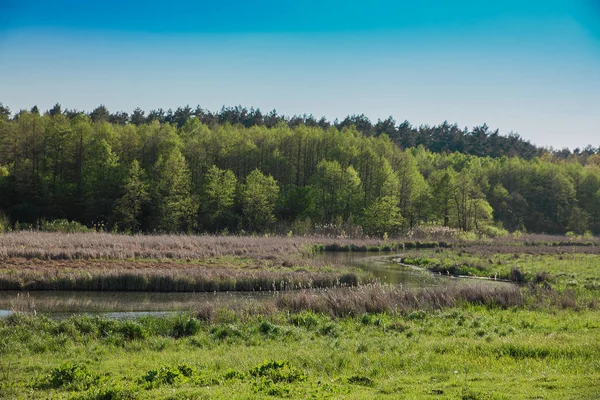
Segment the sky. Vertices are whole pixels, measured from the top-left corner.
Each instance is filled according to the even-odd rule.
[[[224,106],[241,105],[288,115],[307,113],[332,120],[354,114],[365,114],[374,122],[392,116],[399,122],[406,120],[415,125],[449,122],[471,127],[485,123],[504,134],[514,132],[542,147],[600,147],[600,0],[409,1],[373,0],[297,0],[289,3],[271,0],[239,1],[162,1],[0,0],[0,101],[14,112],[35,105],[45,111],[58,102],[65,108],[90,111],[102,103],[111,111],[165,109],[199,105],[214,112]]]

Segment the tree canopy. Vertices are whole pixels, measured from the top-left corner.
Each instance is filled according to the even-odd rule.
[[[301,230],[332,225],[361,226],[368,235],[396,234],[421,225],[439,225],[465,230],[483,230],[491,226],[514,230],[552,233],[600,231],[600,153],[592,147],[567,153],[541,150],[515,135],[501,136],[484,125],[468,131],[446,123],[436,127],[413,127],[406,122],[398,124],[391,118],[373,124],[362,114],[331,123],[311,116],[282,117],[274,111],[264,115],[258,109],[224,108],[217,113],[186,107],[171,111],[159,110],[112,114],[102,105],[88,115],[56,106],[41,115],[37,108],[12,115],[9,109],[0,104],[0,210],[15,226],[53,219],[67,219],[126,232],[253,232]]]

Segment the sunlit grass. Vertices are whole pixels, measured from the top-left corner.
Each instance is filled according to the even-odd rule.
[[[111,389],[125,398],[185,398],[189,397],[232,398],[267,397],[271,394],[296,398],[318,397],[387,398],[532,398],[594,398],[600,389],[600,314],[596,311],[563,311],[491,310],[477,306],[465,306],[425,313],[367,314],[351,318],[334,319],[315,313],[275,314],[269,317],[233,318],[224,313],[222,320],[193,324],[183,337],[174,335],[189,321],[189,317],[148,318],[135,322],[116,322],[78,317],[57,322],[42,319],[17,317],[0,323],[2,368],[9,378],[1,382],[2,394],[9,398],[91,398]],[[84,365],[92,383],[83,386],[55,387],[44,386],[52,369],[67,368],[65,363]],[[149,387],[140,379],[149,371],[183,366],[193,369],[191,376]],[[253,376],[250,372],[270,360],[281,362],[282,368],[304,378],[281,378]]]

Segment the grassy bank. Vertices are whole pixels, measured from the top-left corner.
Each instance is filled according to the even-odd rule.
[[[596,399],[600,390],[600,314],[596,311],[526,310],[520,307],[504,309],[466,304],[430,311],[372,313],[334,319],[315,312],[277,313],[267,316],[238,316],[224,310],[210,323],[185,315],[167,318],[145,318],[134,321],[118,321],[87,317],[74,317],[59,321],[16,315],[0,322],[0,398],[143,399],[234,398],[355,398],[560,399]]]
[[[529,249],[509,248],[486,248],[479,247],[449,250],[410,252],[403,255],[401,259],[404,263],[415,265],[425,268],[435,273],[473,276],[504,279],[516,282],[564,292],[572,292],[575,297],[588,297],[594,299],[600,299],[600,257],[595,253],[582,252],[579,248],[569,248],[563,247],[542,252]]]

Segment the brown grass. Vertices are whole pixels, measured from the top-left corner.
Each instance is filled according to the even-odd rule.
[[[332,269],[325,271],[284,269],[243,268],[223,266],[210,266],[180,263],[103,262],[65,261],[47,261],[11,259],[2,266],[11,268],[0,273],[0,290],[63,290],[86,291],[140,291],[185,292],[242,291],[259,291],[333,287],[352,285],[371,280],[367,275],[350,272],[346,268]],[[18,265],[22,260],[22,268]]]
[[[168,259],[192,260],[229,255],[265,258],[291,254],[308,255],[312,245],[337,243],[344,244],[359,243],[364,246],[381,244],[380,239],[366,239],[356,240],[340,238],[313,237],[249,236],[205,236],[183,235],[139,235],[135,236],[101,233],[84,233],[70,234],[20,231],[0,235],[0,260],[14,257],[61,260],[82,259]]]
[[[479,304],[489,306],[509,307],[523,305],[523,297],[519,288],[511,286],[493,287],[489,285],[451,286],[418,289],[406,289],[401,287],[375,284],[339,290],[305,291],[300,293],[286,294],[279,296],[277,302],[277,308],[294,312],[309,311],[327,314],[338,317],[343,316],[354,316],[366,313],[393,312],[405,312],[413,310],[426,310],[452,307],[461,303]]]
[[[141,235],[133,236],[103,233],[82,233],[70,234],[21,231],[0,235],[0,259],[15,258],[64,260],[83,259],[101,259],[124,260],[128,259],[193,260],[222,256],[244,256],[256,258],[269,258],[293,255],[306,256],[310,254],[312,246],[319,244],[331,247],[336,243],[341,248],[352,246],[364,249],[375,246],[386,246],[382,239],[357,239],[315,236],[306,237],[220,236],[166,235]],[[578,245],[578,251],[599,251],[600,238],[582,239],[542,235],[524,235],[517,239],[510,236],[491,240],[468,242],[457,240],[440,242],[454,247],[479,245],[510,249],[521,246],[542,251],[555,247],[561,252]],[[415,244],[413,238],[399,238],[389,243],[400,243]],[[431,237],[433,241],[419,243],[435,245],[437,238]]]
[[[29,232],[14,232],[0,235],[0,290],[75,290],[106,291],[253,291],[350,286],[370,281],[366,275],[342,266],[327,269],[324,262],[310,258],[316,245],[331,249],[361,251],[372,249],[393,249],[400,242],[400,248],[427,247],[437,248],[440,242],[416,242],[408,239],[385,243],[378,239],[357,239],[325,237],[190,236],[184,235],[148,235],[132,236],[103,233],[80,233],[76,234]],[[521,239],[505,238],[484,242],[443,242],[454,247],[465,247],[469,252],[568,252],[576,248],[577,252],[600,253],[600,246],[596,246],[596,238],[592,242],[551,236],[525,236]],[[245,260],[250,260],[249,265],[238,265]],[[229,257],[231,262],[217,260]],[[572,242],[580,245],[565,246]]]

